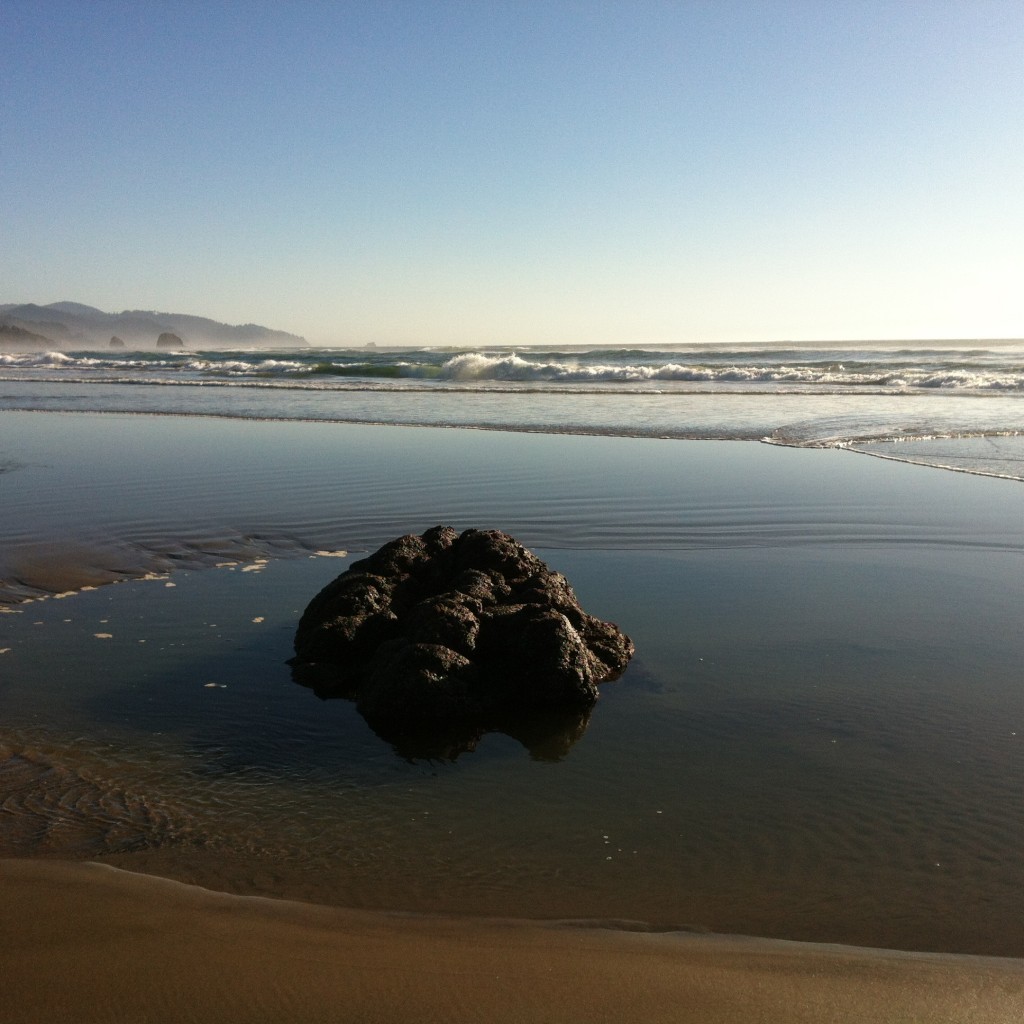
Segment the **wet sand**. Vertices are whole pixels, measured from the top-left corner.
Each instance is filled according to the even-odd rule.
[[[227,895],[95,864],[1,860],[3,1013],[6,1024],[53,1021],[214,1022],[564,1021],[781,1022],[847,1022],[872,1020],[987,1024],[1017,1019],[1024,1004],[1024,962],[1006,959],[919,954],[730,937],[632,931],[622,927],[373,913]]]

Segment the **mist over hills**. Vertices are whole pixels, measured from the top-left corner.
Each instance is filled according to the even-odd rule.
[[[46,305],[28,304],[0,304],[0,348],[63,350],[109,348],[114,337],[130,348],[155,349],[160,335],[170,333],[181,339],[181,347],[194,349],[263,347],[270,348],[305,347],[307,343],[301,336],[255,324],[231,325],[196,315],[142,310],[128,310],[118,313],[109,313],[82,303],[63,301]]]

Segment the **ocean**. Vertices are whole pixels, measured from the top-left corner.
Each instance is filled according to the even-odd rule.
[[[794,446],[842,446],[880,455],[980,473],[1023,478],[1018,449],[1024,425],[1024,341],[792,344],[729,346],[677,346],[657,349],[593,348],[490,350],[360,348],[200,352],[168,351],[0,353],[0,408],[140,412],[492,428],[504,430],[700,439],[763,440]]]
[[[644,922],[645,926],[918,949],[1024,956],[1024,679],[1023,346],[1007,344],[496,352],[337,350],[243,353],[8,353],[0,356],[0,854],[97,860],[227,890],[375,909]],[[353,559],[391,538],[441,523],[507,529],[570,578],[586,610],[621,625],[638,649],[624,677],[608,685],[584,729],[535,742],[492,732],[452,757],[404,758],[371,731],[348,701],[322,701],[292,681],[287,663],[298,618],[309,599]]]

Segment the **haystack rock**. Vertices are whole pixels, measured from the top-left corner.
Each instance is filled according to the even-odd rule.
[[[169,332],[164,332],[159,335],[156,343],[158,348],[172,348],[179,349],[185,347],[182,339],[176,334]]]
[[[109,348],[114,348],[121,349],[125,348],[125,344],[123,340],[119,337],[115,335],[111,337],[109,344]]]
[[[471,529],[459,534],[452,527],[438,526],[422,534],[401,537],[353,565],[316,595],[302,615],[296,634],[292,676],[322,697],[351,698],[372,728],[407,756],[453,756],[472,747],[486,731],[500,731],[517,737],[538,757],[561,757],[584,730],[601,684],[622,674],[634,652],[633,643],[614,625],[584,612],[567,580],[506,533]]]

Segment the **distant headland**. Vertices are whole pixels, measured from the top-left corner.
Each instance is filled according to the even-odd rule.
[[[0,348],[23,350],[63,350],[113,348],[153,349],[160,348],[202,349],[206,348],[305,347],[308,342],[301,336],[255,324],[231,325],[196,315],[138,310],[109,313],[81,303],[63,301],[47,305],[27,304],[0,304]]]

